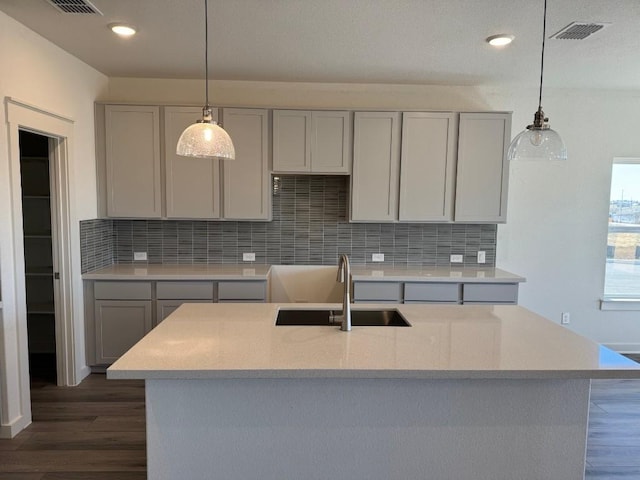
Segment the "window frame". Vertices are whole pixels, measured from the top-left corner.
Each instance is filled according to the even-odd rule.
[[[640,311],[640,293],[636,296],[624,296],[608,295],[603,291],[603,296],[600,302],[600,309],[610,311]],[[611,173],[609,189],[609,203],[611,200],[611,182],[613,179],[613,167],[617,164],[636,164],[640,169],[640,157],[614,157],[611,164]],[[606,287],[606,264],[608,256],[605,252],[605,271],[604,284]],[[607,240],[609,233],[609,226],[607,226]],[[606,217],[609,218],[609,212]]]

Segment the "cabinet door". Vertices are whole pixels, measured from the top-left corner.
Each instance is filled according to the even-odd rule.
[[[110,364],[116,360],[152,329],[152,301],[145,301],[95,300],[96,364]]]
[[[166,178],[165,182],[166,192],[166,218],[192,218],[213,219],[220,218],[220,197],[219,160],[213,159],[194,158],[176,155],[176,148],[178,140],[185,128],[194,123],[202,116],[202,109],[197,107],[165,107],[164,114],[165,162]],[[213,120],[218,121],[217,109],[213,109]]]
[[[273,110],[273,169],[276,173],[311,172],[311,112],[307,111],[287,110]]]
[[[400,116],[398,112],[356,112],[354,120],[354,152],[351,197],[351,221],[370,221],[389,222],[397,220],[400,147]]]
[[[243,109],[229,108],[223,110],[224,127],[230,136],[235,146],[236,159],[232,161],[225,161],[222,166],[223,174],[223,216],[227,219],[250,220],[271,220],[271,201],[269,163],[268,116],[267,110],[261,109]]]
[[[508,178],[508,167],[507,152],[511,129],[511,114],[507,113],[460,113],[455,211],[454,220],[458,222],[473,222],[502,223],[506,221]]]
[[[311,142],[311,171],[317,173],[337,173],[349,174],[351,170],[351,128],[350,113],[342,111],[313,111],[312,115]]]
[[[408,113],[404,112],[402,119],[402,135],[399,216],[400,221],[422,222],[431,221],[437,222],[452,221],[455,175],[454,163],[455,137],[455,113]]]
[[[157,325],[165,319],[179,307],[183,304],[188,303],[211,303],[211,300],[207,301],[190,299],[190,300],[184,299],[186,300],[156,300],[156,318],[155,325]]]
[[[160,145],[159,126],[159,107],[143,106],[106,105],[105,110],[105,142],[106,164],[107,215],[111,217],[146,218],[158,218],[162,216],[161,205]]]

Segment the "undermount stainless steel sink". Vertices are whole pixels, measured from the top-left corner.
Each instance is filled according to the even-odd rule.
[[[312,325],[316,326],[327,325],[340,325],[339,321],[334,322],[333,317],[341,313],[340,311],[323,310],[281,309],[279,309],[276,319],[276,326],[293,326]],[[397,310],[392,309],[388,310],[351,310],[351,322],[353,326],[380,326],[411,327],[409,323]]]

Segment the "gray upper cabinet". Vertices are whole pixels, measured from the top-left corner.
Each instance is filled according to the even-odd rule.
[[[161,198],[160,118],[160,108],[153,106],[106,105],[105,110],[105,152],[106,186],[106,212],[108,216],[134,218],[158,218],[162,216]]]
[[[351,197],[351,221],[362,221],[391,222],[397,220],[398,212],[398,195],[400,152],[400,114],[396,112],[356,112],[354,119],[354,152]]]
[[[312,111],[290,110],[273,110],[273,167],[274,173],[313,173],[336,174],[349,174],[351,163],[351,129],[350,112],[342,111]]]
[[[351,157],[352,146],[351,142],[352,132],[351,126],[352,124],[350,112],[340,111],[312,111],[311,157],[312,163],[312,172],[319,173],[326,173],[349,174],[351,170]]]
[[[506,157],[511,127],[511,113],[461,113],[457,122],[457,113],[405,112],[402,117],[402,141],[398,142],[400,126],[399,114],[394,112],[357,112],[354,118],[354,154],[351,199],[351,221],[398,222],[433,222],[500,223],[506,221],[506,210],[508,179],[508,163]]]
[[[294,110],[273,110],[273,170],[277,173],[302,173],[311,172],[311,112]]]
[[[165,184],[166,194],[166,218],[190,218],[213,219],[220,218],[220,166],[218,159],[193,158],[176,155],[176,148],[178,140],[183,131],[201,117],[202,109],[198,107],[164,107],[165,170],[166,174]],[[217,109],[213,109],[213,120],[218,121]]]
[[[236,155],[236,159],[232,161],[225,161],[223,165],[223,215],[225,219],[248,220],[271,220],[271,205],[269,159],[269,141],[268,110],[261,109],[224,108],[223,113],[224,127],[234,143]]]
[[[420,222],[445,222],[451,220],[455,193],[455,157],[456,113],[438,113],[404,112],[402,118],[402,134],[399,215],[399,221]]]
[[[173,107],[114,105],[99,105],[96,109],[98,130],[97,147],[100,211],[108,217],[123,218],[174,218],[197,219],[267,220],[271,218],[269,157],[270,153],[268,110],[225,108],[224,116],[225,128],[232,138],[236,151],[236,160],[221,162],[214,160],[178,156],[175,152],[178,139],[184,129],[202,116],[201,107]],[[214,120],[219,113],[213,109]]]
[[[459,127],[456,196],[454,220],[460,222],[502,223],[506,221],[508,178],[508,167],[507,152],[511,131],[511,113],[460,113]]]

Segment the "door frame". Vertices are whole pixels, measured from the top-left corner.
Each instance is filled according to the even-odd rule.
[[[75,217],[71,192],[72,187],[70,162],[73,157],[74,120],[42,109],[11,97],[5,97],[5,106],[8,134],[10,213],[10,234],[2,254],[2,265],[3,333],[0,337],[0,437],[12,437],[31,423],[31,407],[28,352],[27,320],[21,184],[19,140],[19,131],[23,130],[49,137],[51,168],[52,204],[55,215],[57,232],[53,255],[57,258],[60,277],[56,282],[56,357],[58,385],[76,385],[81,379],[81,372],[76,371],[76,333],[75,323],[73,290],[74,278],[72,251],[72,221]]]

